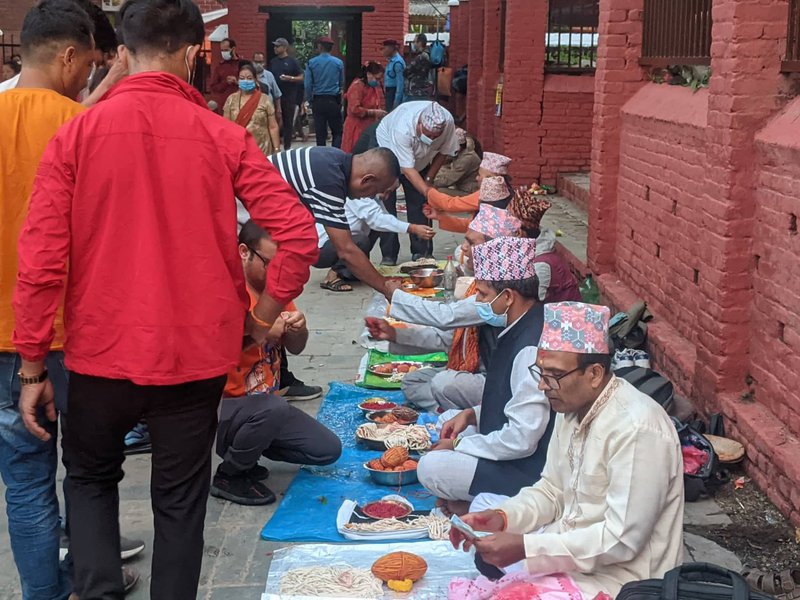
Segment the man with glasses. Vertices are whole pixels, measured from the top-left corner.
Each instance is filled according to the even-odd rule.
[[[269,477],[269,470],[258,465],[260,457],[302,465],[326,465],[335,462],[341,454],[341,442],[337,436],[317,421],[276,394],[281,388],[282,348],[296,355],[304,350],[309,336],[305,316],[290,302],[270,330],[265,342],[258,343],[246,333],[238,365],[229,372],[221,406],[216,452],[224,460],[218,467],[211,486],[210,495],[244,505],[262,505],[274,503],[277,496],[262,482]],[[267,267],[276,250],[276,245],[262,228],[251,220],[244,224],[239,235],[239,251],[251,304],[255,305],[265,288]]]
[[[543,327],[543,310],[538,298],[538,282],[534,268],[535,241],[523,238],[501,237],[472,248],[477,291],[475,306],[484,323],[500,329],[497,344],[489,359],[481,405],[461,411],[448,411],[442,415],[440,441],[419,463],[418,474],[420,482],[440,499],[439,505],[454,513],[465,514],[473,497],[484,492],[512,495],[537,480],[543,467],[552,426],[551,411],[545,396],[530,376],[528,366],[536,362],[538,341]]]
[[[574,302],[545,305],[543,330],[536,359],[529,372],[558,414],[541,480],[509,499],[488,494],[477,496],[464,520],[476,530],[493,534],[470,543],[458,532],[451,532],[451,540],[456,548],[463,542],[467,551],[473,544],[477,551],[476,563],[483,574],[497,579],[505,572],[563,573],[563,588],[574,588],[589,599],[602,592],[615,597],[626,582],[660,577],[682,562],[683,466],[680,443],[668,415],[656,402],[611,372],[611,348],[608,337],[609,308]]]

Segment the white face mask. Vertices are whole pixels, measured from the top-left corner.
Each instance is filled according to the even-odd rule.
[[[232,52],[230,51],[222,51],[221,53],[223,61],[230,61],[232,57]]]
[[[425,134],[421,133],[419,138],[422,143],[428,146],[431,146],[434,142],[434,140],[429,137]]]
[[[188,46],[186,51],[185,58],[185,66],[187,70],[187,82],[191,85],[193,84],[194,72],[191,67],[189,61],[189,54],[192,46]]]

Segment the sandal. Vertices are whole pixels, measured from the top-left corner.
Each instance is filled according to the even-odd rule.
[[[775,597],[778,600],[800,600],[800,569],[788,569],[778,573],[765,573],[759,570],[755,569],[741,573],[753,590],[765,593]]]
[[[353,292],[353,287],[349,284],[340,278],[338,278],[332,281],[320,283],[320,287],[323,289],[334,292]]]

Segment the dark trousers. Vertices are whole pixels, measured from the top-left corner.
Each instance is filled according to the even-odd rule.
[[[423,212],[423,206],[426,202],[425,196],[418,191],[404,175],[400,175],[400,182],[403,188],[405,196],[407,211],[407,219],[409,223],[416,224],[431,225],[430,221],[426,218]],[[433,244],[432,240],[425,240],[413,234],[409,234],[411,252],[413,256],[419,255],[425,257],[433,257]],[[396,195],[394,192],[391,199],[383,204],[387,205],[396,203]],[[421,177],[425,178],[428,168],[420,172]]]
[[[258,394],[236,398],[224,398],[221,403],[216,452],[223,460],[220,470],[230,476],[249,470],[256,465],[261,456],[276,461],[307,465],[328,465],[338,460],[342,449],[341,442],[337,436],[323,425],[279,396],[270,394]]]
[[[396,97],[397,89],[396,87],[386,87],[385,90],[385,108],[387,113],[392,111],[395,106],[395,101]]]
[[[400,246],[398,234],[390,232],[372,232],[370,235],[371,242],[367,251],[368,254],[374,245],[375,240],[380,240],[382,258],[389,261],[396,262],[399,254]],[[376,133],[379,124],[372,124],[362,134],[357,141],[353,150],[353,154],[360,154],[374,148],[378,148],[378,143]],[[397,218],[397,211],[396,206],[397,198],[395,193],[384,199],[384,205],[388,212]]]
[[[289,150],[291,147],[293,137],[295,122],[295,117],[298,107],[296,103],[292,101],[289,94],[285,94],[280,98],[283,122],[282,123],[282,133],[284,148],[284,150]]]
[[[343,129],[343,121],[341,104],[339,98],[335,96],[314,96],[312,106],[315,126],[316,140],[317,146],[326,146],[328,129],[329,127],[332,135],[332,146],[336,148],[340,148],[342,143]]]
[[[357,279],[352,273],[345,262],[339,259],[336,248],[330,240],[327,240],[321,249],[318,261],[314,266],[316,268],[331,268],[340,278],[345,280],[356,281]],[[356,245],[368,256],[374,243],[377,238],[377,232],[372,232],[376,234],[371,240],[366,240],[356,241]]]
[[[75,568],[75,593],[83,600],[120,600],[124,597],[120,556],[118,483],[123,479],[124,436],[141,419],[146,417],[152,441],[151,499],[155,525],[150,596],[151,600],[195,600],[203,553],[203,532],[210,481],[210,455],[217,423],[217,409],[226,376],[169,386],[141,386],[125,380],[114,380],[71,373],[64,442],[63,460],[67,470],[65,489],[69,497],[70,548]]]

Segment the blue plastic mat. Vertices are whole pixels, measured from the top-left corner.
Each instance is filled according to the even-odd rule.
[[[351,385],[333,382],[318,414],[318,420],[337,434],[343,442],[342,456],[335,464],[327,467],[303,467],[290,485],[278,509],[262,530],[261,535],[264,540],[279,542],[354,542],[345,540],[336,530],[336,518],[339,507],[346,498],[362,504],[379,499],[389,494],[399,494],[407,497],[417,510],[433,509],[435,499],[419,484],[397,488],[375,485],[369,478],[362,464],[381,455],[378,451],[366,449],[356,443],[354,434],[357,427],[366,422],[362,412],[357,406],[367,398],[378,396],[399,404],[405,402],[401,392],[367,390]],[[437,415],[421,414],[421,422],[435,422]]]

